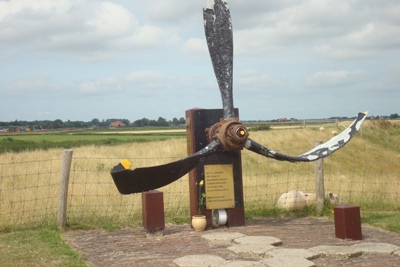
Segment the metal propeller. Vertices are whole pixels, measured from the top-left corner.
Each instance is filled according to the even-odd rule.
[[[359,113],[357,117],[348,128],[328,141],[299,156],[291,156],[278,153],[264,146],[249,138],[247,128],[235,117],[234,110],[232,89],[233,77],[233,39],[231,18],[228,3],[224,0],[209,0],[207,8],[203,10],[206,38],[212,63],[220,91],[223,105],[223,119],[219,122],[206,129],[209,144],[197,152],[183,159],[162,165],[132,169],[125,168],[122,164],[116,165],[110,172],[120,194],[138,193],[159,188],[175,181],[193,169],[198,163],[217,151],[226,150],[224,151],[239,150],[245,148],[260,155],[277,160],[295,162],[309,162],[328,156],[342,147],[356,134],[367,115],[367,112]]]

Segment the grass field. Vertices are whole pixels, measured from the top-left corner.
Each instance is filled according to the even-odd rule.
[[[48,208],[49,203],[57,200],[59,173],[63,149],[53,149],[17,152],[5,152],[0,154],[0,174],[2,178],[0,182],[0,213],[7,218],[0,218],[4,230],[0,237],[0,258],[8,259],[9,266],[23,266],[23,262],[32,262],[31,266],[39,266],[47,262],[49,266],[84,266],[80,258],[63,245],[61,233],[51,227],[54,222],[54,212]],[[326,188],[339,193],[344,202],[357,204],[362,206],[362,222],[400,233],[400,157],[400,125],[398,121],[366,121],[361,132],[345,147],[324,160]],[[186,156],[186,141],[183,136],[175,138],[144,143],[130,142],[111,146],[105,145],[74,146],[74,155],[69,204],[69,228],[95,228],[112,229],[123,226],[141,225],[141,205],[132,203],[140,203],[140,195],[120,196],[110,180],[109,169],[121,159],[128,158],[137,167],[149,166],[166,163]],[[289,189],[296,189],[310,191],[314,188],[313,164],[294,164],[267,159],[244,150],[242,156],[246,218],[254,218],[266,216],[301,216],[318,215],[314,208],[291,212],[286,212],[276,209],[274,204],[278,196]],[[325,125],[325,131],[319,131],[317,127],[282,129],[260,132],[250,132],[251,138],[282,153],[296,155],[313,148],[315,139],[327,141],[331,136],[331,130],[338,130],[335,125]],[[187,176],[163,189],[167,221],[177,222],[188,221],[188,198]],[[24,226],[25,230],[13,230],[3,224],[14,223]],[[331,217],[332,206],[327,206],[323,214]],[[50,221],[50,226],[31,229],[28,225],[48,225]],[[39,263],[35,261],[38,254],[47,256],[41,259]],[[43,223],[40,212],[48,212]],[[39,166],[35,165],[39,159],[46,162]],[[53,253],[62,258],[57,262]],[[58,159],[48,164],[45,160]],[[68,257],[68,263],[61,260]],[[38,195],[47,197],[38,199]],[[126,224],[126,218],[131,221]]]
[[[114,131],[87,131],[81,132],[75,131],[56,133],[9,133],[0,135],[0,153],[9,152],[17,152],[42,149],[61,148],[68,148],[92,145],[100,146],[105,145],[109,146],[127,143],[133,143],[148,142],[160,140],[167,140],[173,138],[185,138],[185,131],[175,129],[173,130],[140,130],[130,131],[126,130],[116,132],[114,128]]]

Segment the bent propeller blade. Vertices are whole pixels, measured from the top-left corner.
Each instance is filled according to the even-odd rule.
[[[235,118],[233,103],[232,87],[233,81],[233,38],[231,17],[228,5],[225,0],[215,0],[213,1],[209,1],[207,8],[203,10],[204,24],[206,39],[213,67],[221,94],[224,118]]]
[[[133,170],[124,168],[118,165],[111,170],[111,175],[118,190],[122,194],[127,194],[138,193],[159,188],[169,184],[177,180],[190,171],[201,161],[215,152],[220,148],[220,143],[218,140],[214,140],[204,148],[193,154],[183,159],[162,165],[149,167],[137,168]]]
[[[249,150],[261,155],[278,160],[284,161],[297,162],[308,162],[317,160],[325,157],[333,153],[344,146],[358,131],[362,123],[365,119],[368,113],[369,112],[360,112],[355,120],[351,124],[351,125],[339,134],[332,138],[327,142],[317,146],[313,149],[301,155],[297,156],[291,156],[282,154],[269,149],[249,138],[245,146]]]

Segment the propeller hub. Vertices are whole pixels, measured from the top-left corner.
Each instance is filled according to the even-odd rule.
[[[217,123],[206,129],[206,132],[209,143],[214,139],[218,139],[223,147],[227,151],[238,150],[242,150],[248,138],[249,134],[247,128],[240,122],[239,122],[237,118],[231,118],[227,119],[222,119]]]

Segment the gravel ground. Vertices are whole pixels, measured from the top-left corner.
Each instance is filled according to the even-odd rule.
[[[271,218],[259,220],[246,220],[246,226],[229,228],[221,227],[196,233],[188,224],[177,225],[173,224],[167,224],[162,236],[146,237],[145,232],[142,228],[126,228],[111,232],[106,232],[102,230],[78,231],[71,231],[65,232],[65,238],[76,250],[80,252],[87,261],[88,265],[97,267],[104,266],[175,266],[172,261],[177,258],[188,255],[211,254],[219,256],[227,260],[234,260],[241,259],[256,260],[260,259],[237,255],[227,250],[228,244],[209,242],[200,236],[213,231],[236,232],[251,236],[271,236],[282,240],[282,248],[309,248],[320,245],[336,245],[345,246],[365,242],[387,243],[400,246],[400,234],[391,233],[383,230],[364,225],[362,226],[363,240],[356,241],[352,240],[344,240],[336,238],[334,224],[324,219],[307,217],[309,218],[287,218],[283,219]],[[400,257],[389,255],[377,254],[373,255],[365,255],[345,260],[341,259],[321,258],[312,261],[318,266],[400,266]]]

